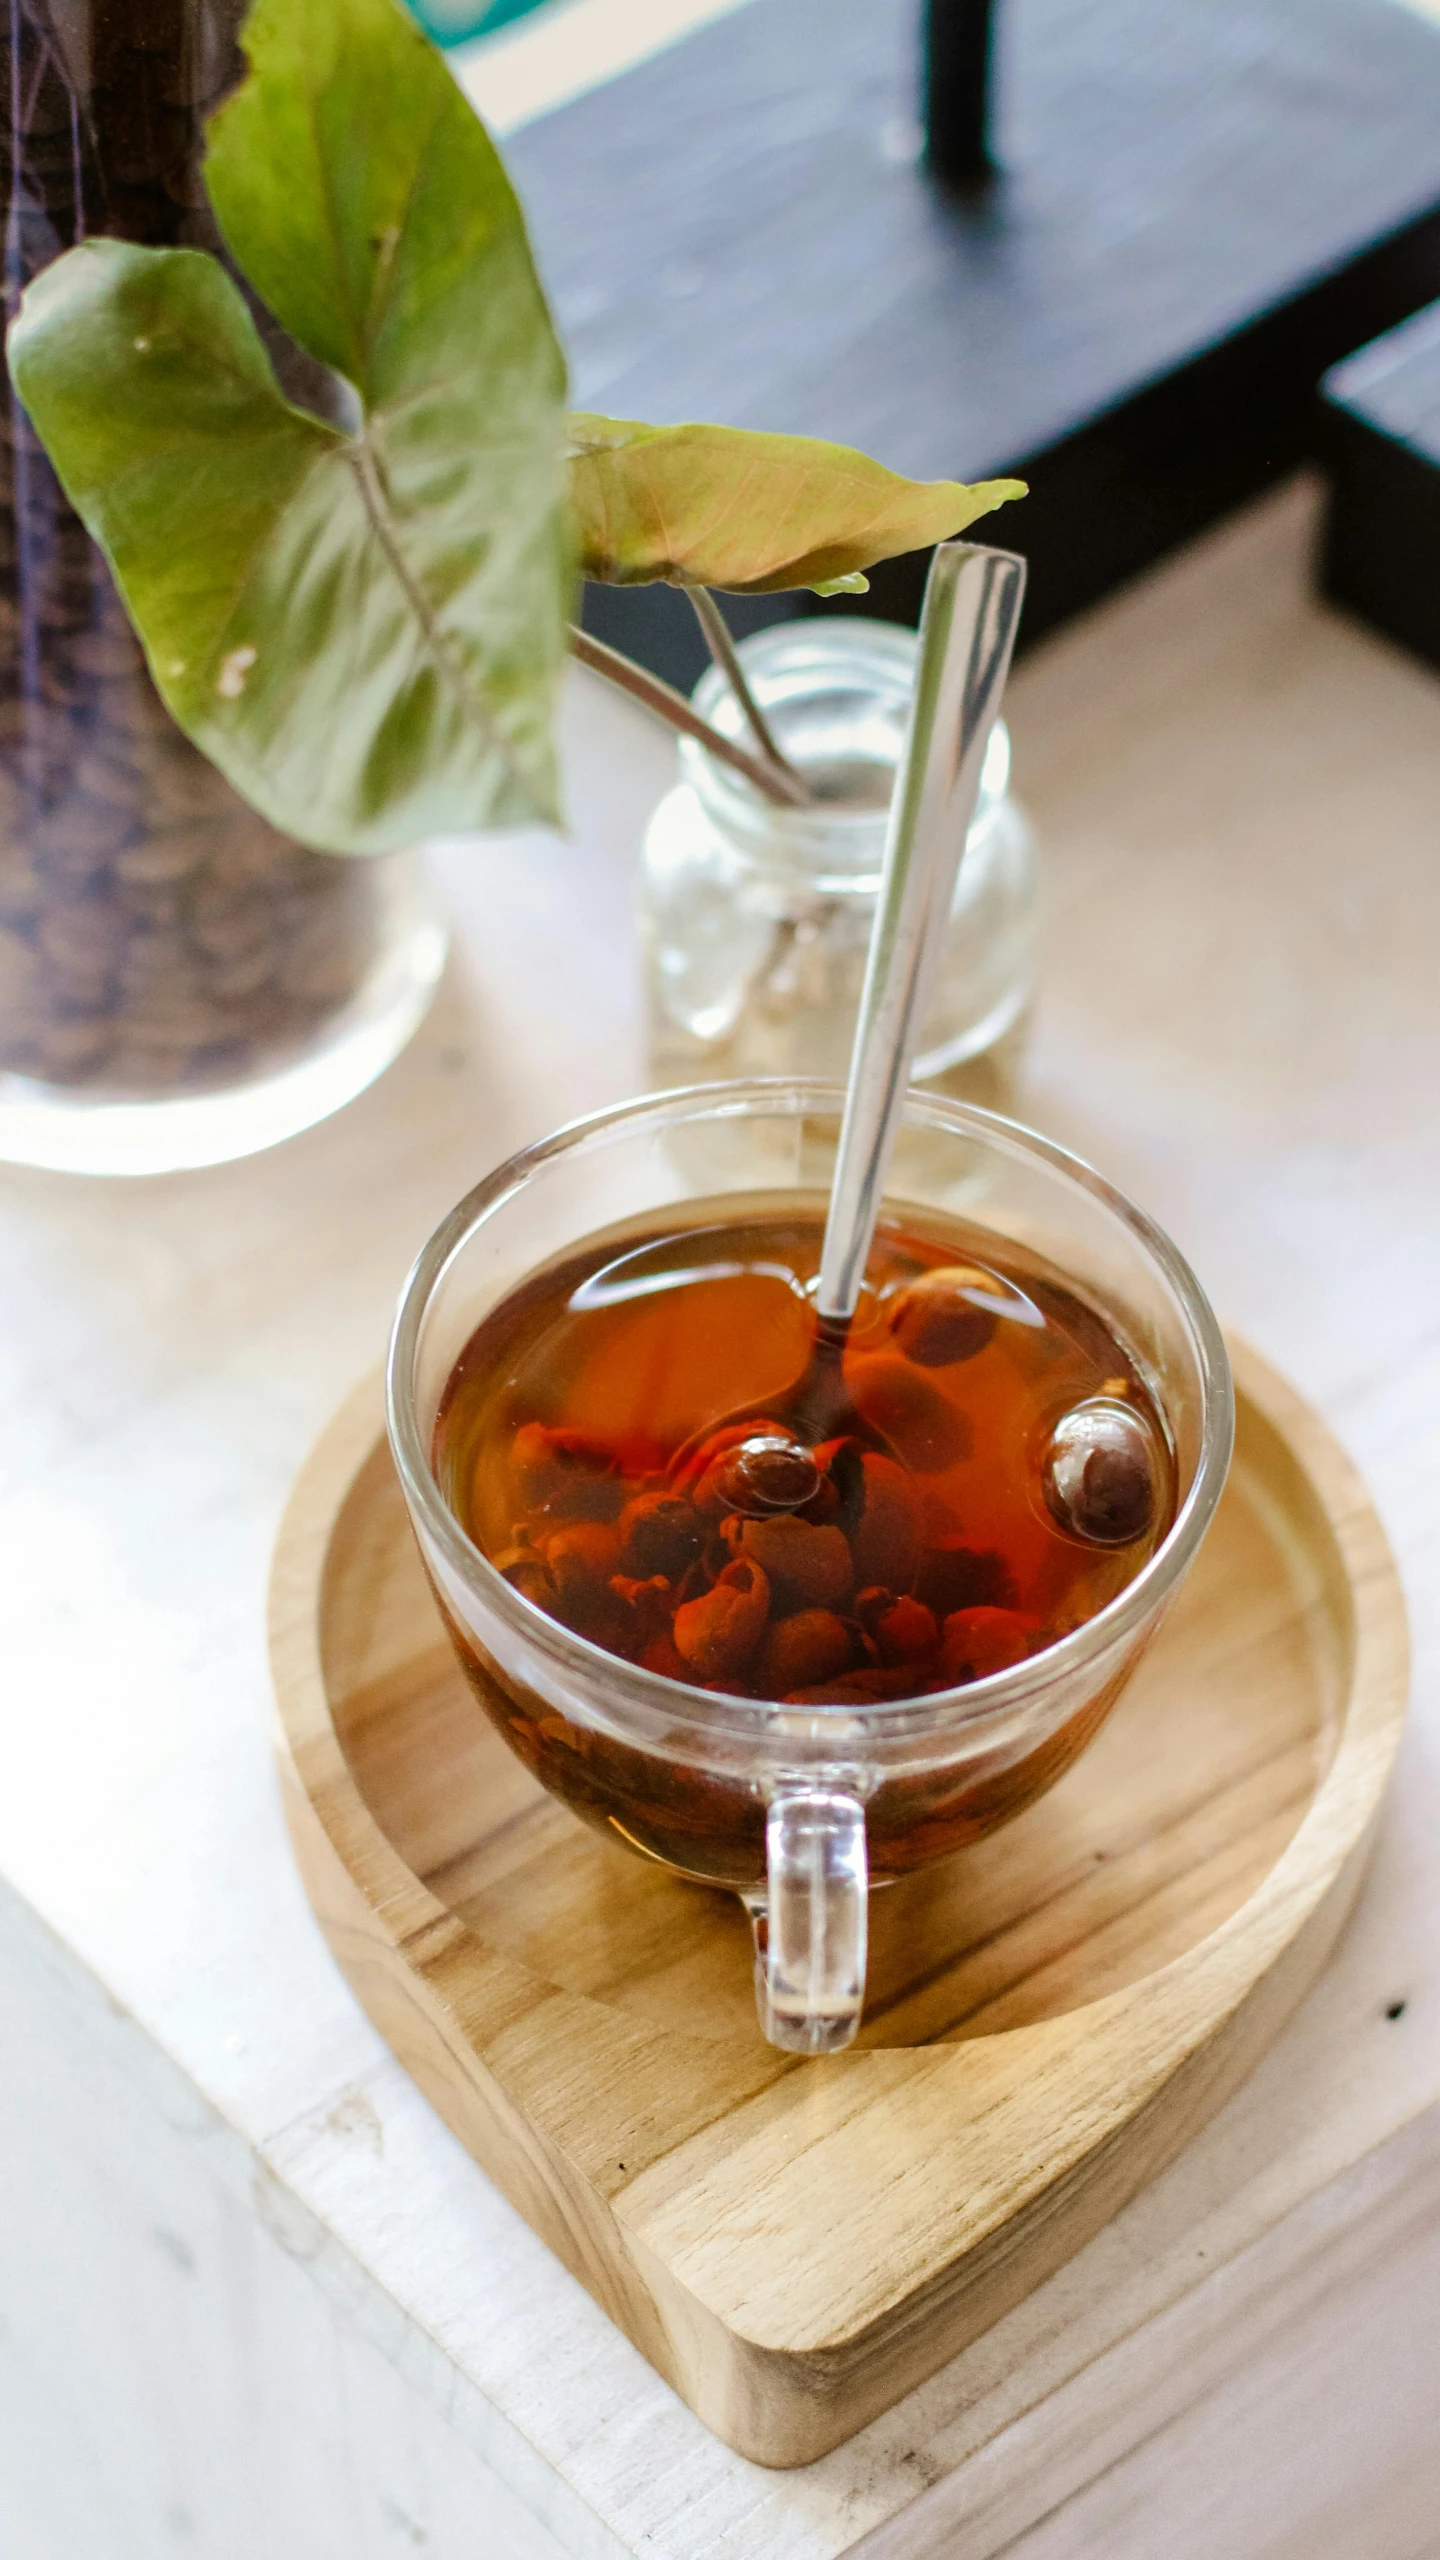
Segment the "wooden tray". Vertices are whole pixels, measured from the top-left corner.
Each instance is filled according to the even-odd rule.
[[[870,2005],[858,2047],[837,2058],[796,2062],[766,2048],[755,2025],[747,1928],[732,1898],[677,1882],[590,1833],[540,1790],[477,1712],[454,1663],[419,1565],[382,1435],[378,1382],[356,1391],[305,1465],[281,1530],[272,1587],[272,1645],[287,1812],[307,1889],[337,1959],[382,2032],[458,2137],[580,2280],[711,2428],[754,2460],[795,2466],[839,2443],[982,2331],[1082,2245],[1208,2119],[1253,2064],[1324,1963],[1353,1899],[1404,1715],[1404,1609],[1382,1532],[1355,1473],[1316,1418],[1254,1354],[1234,1346],[1240,1412],[1235,1466],[1216,1521],[1173,1616],[1097,1742],[1047,1798],[975,1850],[874,1898]]]

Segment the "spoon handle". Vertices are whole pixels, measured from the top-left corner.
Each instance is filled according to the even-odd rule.
[[[1025,562],[1015,554],[957,541],[937,547],[928,578],[921,621],[916,682],[904,757],[893,797],[883,875],[869,949],[819,1276],[817,1312],[828,1323],[848,1323],[857,1304],[915,1051],[953,898],[957,868],[976,805],[985,751],[1007,677],[1025,584]]]

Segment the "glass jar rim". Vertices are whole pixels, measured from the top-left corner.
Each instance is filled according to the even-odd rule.
[[[686,737],[677,744],[681,782],[693,791],[708,821],[739,854],[778,856],[802,871],[824,871],[836,864],[853,889],[875,891],[888,832],[890,804],[852,806],[839,799],[796,808],[771,801],[734,768],[709,753],[701,741]],[[826,684],[863,679],[868,663],[878,687],[887,676],[900,726],[895,768],[899,765],[918,651],[918,632],[907,626],[856,613],[797,617],[765,626],[738,639],[737,651],[761,710],[774,715],[784,698],[772,689],[775,679],[813,668],[818,692]],[[1008,731],[1003,719],[996,719],[984,761],[979,798],[967,841],[974,844],[988,833],[1007,794],[1011,757]],[[741,744],[750,744],[747,725],[722,670],[711,665],[699,676],[690,699],[711,725]]]
[[[696,1118],[739,1118],[770,1110],[840,1117],[845,1087],[833,1080],[775,1077],[696,1085],[636,1097],[575,1119],[506,1159],[459,1201],[421,1249],[401,1291],[386,1363],[385,1393],[389,1442],[408,1502],[461,1584],[478,1580],[488,1606],[530,1644],[572,1674],[590,1675],[607,1690],[607,1719],[614,1724],[617,1691],[642,1725],[677,1720],[759,1746],[779,1715],[796,1716],[777,1702],[717,1694],[632,1664],[566,1627],[510,1585],[472,1541],[441,1495],[417,1421],[412,1390],[425,1314],[445,1271],[476,1228],[550,1163],[588,1144]],[[1162,1228],[1086,1161],[1042,1134],[990,1111],[911,1087],[903,1125],[988,1143],[1013,1156],[1038,1160],[1087,1193],[1127,1228],[1167,1284],[1189,1330],[1201,1383],[1201,1430],[1193,1479],[1165,1538],[1123,1591],[1081,1626],[1018,1665],[943,1691],[900,1701],[806,1705],[817,1741],[830,1731],[837,1749],[858,1733],[900,1742],[995,1726],[1118,1645],[1169,1597],[1198,1549],[1223,1490],[1233,1444],[1234,1406],[1229,1364],[1219,1323],[1192,1269]]]

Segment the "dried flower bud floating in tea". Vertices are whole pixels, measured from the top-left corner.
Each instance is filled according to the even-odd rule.
[[[1055,1517],[1077,1537],[1101,1545],[1128,1545],[1145,1536],[1153,1524],[1157,1499],[1156,1467],[1153,1432],[1146,1418],[1129,1407],[1106,1398],[1075,1407],[1061,1419],[1050,1436],[1043,1467],[1046,1499]]]
[[[972,1358],[990,1342],[999,1321],[993,1276],[970,1265],[946,1266],[925,1274],[897,1294],[889,1308],[889,1323],[897,1345],[906,1358],[925,1367],[949,1366]]]

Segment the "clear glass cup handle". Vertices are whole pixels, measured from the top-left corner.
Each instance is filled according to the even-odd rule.
[[[772,1798],[767,1817],[767,1882],[763,1907],[755,1910],[757,2007],[766,2038],[780,2049],[807,2054],[835,2053],[851,2043],[859,2025],[865,1992],[868,1922],[868,1863],[863,1805],[847,1792],[814,1788],[786,1788]]]

